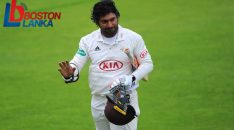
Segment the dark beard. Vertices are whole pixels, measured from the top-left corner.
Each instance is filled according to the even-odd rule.
[[[111,28],[101,29],[101,32],[104,36],[109,38],[110,37],[116,36],[115,35],[118,31],[118,26]]]

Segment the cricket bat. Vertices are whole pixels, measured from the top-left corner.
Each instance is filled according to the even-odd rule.
[[[133,71],[134,71],[139,67],[139,63],[136,58],[131,55],[129,49],[127,48],[122,49],[123,51],[128,57],[129,58],[132,65]],[[144,76],[142,80],[144,81],[148,81],[148,75]]]

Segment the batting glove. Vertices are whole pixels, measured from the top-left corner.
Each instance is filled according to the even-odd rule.
[[[121,84],[123,87],[124,85],[126,90],[130,90],[135,89],[134,86],[136,86],[135,83],[135,78],[136,80],[135,76],[131,75],[130,76],[126,75],[122,75],[124,76],[121,76],[114,81],[111,85],[111,89],[112,88],[116,86]]]

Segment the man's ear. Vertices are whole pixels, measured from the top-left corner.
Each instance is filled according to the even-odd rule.
[[[95,22],[96,26],[100,28],[99,20],[96,24]]]

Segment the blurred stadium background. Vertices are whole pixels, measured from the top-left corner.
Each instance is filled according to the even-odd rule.
[[[120,24],[137,32],[142,35],[151,54],[155,65],[155,69],[150,75],[150,81],[146,83],[142,82],[140,88],[138,89],[141,112],[139,119],[139,130],[233,130],[234,128],[234,54],[234,0],[198,0],[194,1],[182,0],[116,0],[116,4],[121,13]],[[6,2],[10,2],[10,0],[0,0],[0,54],[1,58],[0,67],[0,130],[85,130],[91,130],[95,129],[90,110],[90,92],[87,79],[88,63],[82,71],[80,81],[74,84],[64,84],[57,70],[59,61],[67,59],[70,60],[77,50],[79,40],[81,37],[97,28],[90,20],[90,12],[93,5],[98,0],[41,0],[37,1],[23,0],[17,0],[18,3],[24,3],[28,6],[28,11],[58,11],[62,12],[62,17],[60,21],[54,21],[54,28],[4,28],[2,24],[4,15]]]

